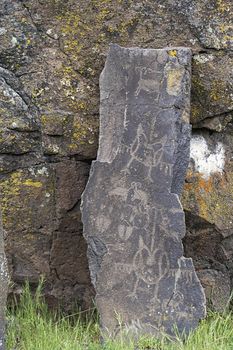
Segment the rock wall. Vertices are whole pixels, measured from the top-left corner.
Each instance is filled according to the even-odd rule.
[[[233,53],[232,20],[233,6],[231,0],[146,0],[142,2],[126,0],[39,0],[2,0],[0,6],[0,87],[1,91],[0,104],[0,182],[3,223],[6,234],[7,252],[15,292],[19,291],[26,277],[35,286],[41,273],[47,278],[46,293],[50,302],[54,303],[59,300],[70,306],[74,302],[79,301],[84,308],[88,306],[92,295],[86,259],[86,248],[82,235],[82,227],[80,217],[80,196],[88,176],[90,161],[96,157],[98,130],[99,95],[98,86],[99,75],[103,67],[109,43],[114,42],[124,46],[138,46],[146,48],[160,48],[168,46],[189,46],[193,51],[192,94],[192,121],[193,127],[192,158],[183,196],[183,204],[187,211],[187,223],[188,233],[185,239],[186,254],[194,259],[195,264],[208,296],[215,307],[220,307],[230,292],[233,274],[232,258],[233,250],[232,221],[233,179],[232,148],[233,142],[233,99],[232,76]]]

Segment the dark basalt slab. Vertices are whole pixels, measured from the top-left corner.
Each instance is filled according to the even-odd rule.
[[[96,303],[100,316],[103,333],[114,337],[125,330],[134,336],[147,333],[158,336],[163,332],[173,335],[175,326],[181,332],[187,332],[196,327],[199,320],[205,316],[205,296],[194,269],[192,260],[184,257],[182,239],[185,234],[184,214],[178,196],[181,191],[189,158],[190,127],[189,122],[191,53],[189,49],[183,48],[154,49],[124,48],[112,44],[100,80],[100,137],[97,161],[93,162],[90,177],[82,198],[82,216],[84,227],[84,235],[88,244],[88,254],[91,277],[96,291]]]

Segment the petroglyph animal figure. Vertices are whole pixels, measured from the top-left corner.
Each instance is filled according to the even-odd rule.
[[[150,246],[148,247],[145,243],[142,237],[139,237],[139,247],[138,251],[135,256],[133,265],[137,267],[137,277],[143,281],[148,284],[153,284],[158,283],[158,280],[162,278],[167,271],[169,266],[169,262],[167,254],[162,247],[156,247],[153,237],[152,237]]]
[[[167,140],[167,136],[165,135],[160,139],[152,143],[148,138],[145,133],[143,129],[141,122],[137,129],[136,136],[129,150],[130,158],[124,170],[126,173],[130,173],[130,167],[134,161],[138,162],[144,166],[148,168],[148,177],[151,182],[153,182],[151,175],[152,169],[156,166],[160,164],[162,159],[164,146]]]

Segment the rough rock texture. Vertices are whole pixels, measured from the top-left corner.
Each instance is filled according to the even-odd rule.
[[[176,324],[180,332],[189,332],[205,314],[205,298],[203,289],[196,275],[192,260],[183,256],[182,238],[185,234],[185,225],[184,214],[177,194],[182,188],[189,159],[190,125],[189,126],[191,50],[182,48],[158,50],[133,48],[128,49],[112,44],[100,81],[100,136],[97,160],[92,164],[90,177],[82,197],[82,215],[84,234],[88,244],[88,254],[91,277],[96,290],[96,303],[104,333],[115,336],[126,330],[138,336],[147,333],[158,335],[165,333],[174,334]]]
[[[7,263],[5,255],[4,246],[3,229],[2,224],[1,211],[0,213],[0,350],[4,350],[5,348],[5,311],[7,299],[8,289],[8,276]]]
[[[11,232],[11,236],[7,238],[7,244],[8,260],[12,279],[19,285],[27,278],[32,285],[36,285],[42,273],[46,279],[46,293],[48,300],[53,306],[57,299],[63,300],[65,294],[67,298],[67,307],[75,299],[81,303],[84,308],[89,307],[91,289],[86,261],[86,245],[81,236],[82,228],[80,217],[80,199],[89,171],[89,165],[82,162],[73,160],[49,164],[33,165],[27,168],[21,168],[1,176],[2,208],[4,213],[3,221],[5,232]]]
[[[9,191],[16,192],[11,176],[20,170],[27,173],[30,168],[46,167],[54,182],[56,177],[52,175],[58,165],[65,164],[64,169],[71,169],[77,161],[82,161],[83,167],[88,168],[88,162],[96,157],[97,144],[99,103],[98,82],[110,41],[129,47],[158,48],[169,46],[187,46],[193,49],[192,96],[192,112],[191,121],[196,128],[196,134],[205,137],[211,150],[215,150],[216,142],[222,141],[225,151],[225,170],[217,173],[217,178],[213,182],[214,191],[208,191],[208,184],[191,166],[185,191],[185,208],[193,214],[193,222],[189,229],[190,239],[189,243],[193,245],[194,225],[197,239],[201,238],[203,244],[221,251],[222,246],[227,253],[221,261],[216,255],[211,266],[198,247],[195,252],[199,262],[198,269],[208,276],[210,270],[218,274],[217,264],[227,273],[226,288],[232,281],[233,274],[232,257],[232,230],[228,229],[228,236],[218,224],[219,218],[214,210],[212,216],[204,214],[203,207],[211,214],[213,192],[219,199],[218,204],[225,223],[232,214],[232,193],[231,189],[232,175],[231,153],[233,142],[232,111],[233,107],[232,88],[232,22],[233,4],[231,0],[144,0],[139,2],[130,0],[0,0],[0,65],[1,69],[0,128],[0,162],[1,182],[6,185],[2,196],[7,205],[2,211],[4,221],[16,222],[16,227],[20,227],[19,208],[7,203]],[[5,227],[8,256],[15,282],[15,289],[20,290],[20,283],[29,275],[31,283],[37,283],[38,276],[47,266],[48,296],[53,289],[52,296],[69,302],[90,294],[86,261],[82,256],[84,243],[81,236],[81,225],[77,206],[77,215],[70,210],[63,208],[61,217],[55,219],[59,227],[59,235],[53,220],[46,224],[51,227],[45,235],[29,216],[30,226],[25,220],[22,228],[14,232],[12,223]],[[54,201],[42,206],[35,204],[38,188],[30,187],[32,197],[21,211],[32,212],[39,208],[45,218],[48,213],[56,212]],[[61,190],[54,183],[53,187],[56,193],[62,191],[69,196],[69,181],[64,181]],[[71,268],[65,268],[63,262],[68,261],[77,267],[79,272],[73,271],[70,279]],[[204,233],[199,227],[199,221],[202,217],[209,229]],[[25,201],[25,192],[20,190],[18,196],[18,203]],[[51,256],[51,247],[55,247],[61,258],[56,252],[56,262]],[[203,185],[199,192],[196,181],[202,180]],[[54,269],[59,265],[61,275],[57,276]],[[24,268],[24,261],[31,269],[29,274]],[[218,240],[214,240],[216,229],[219,233]],[[39,251],[42,244],[47,253]],[[41,175],[45,183],[49,178]],[[40,258],[41,265],[35,263]],[[187,254],[192,250],[187,247]]]
[[[185,189],[182,200],[184,205],[187,210],[187,220],[188,233],[185,239],[186,255],[193,257],[196,268],[206,290],[206,294],[210,305],[215,309],[222,309],[224,305],[228,302],[231,294],[232,286],[233,269],[232,260],[233,256],[232,243],[233,217],[232,212],[233,188],[232,145],[233,139],[232,126],[230,122],[226,128],[225,133],[210,133],[206,130],[194,132],[191,144],[191,164],[186,178]]]

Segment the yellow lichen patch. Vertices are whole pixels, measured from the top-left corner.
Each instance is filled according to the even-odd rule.
[[[212,83],[210,93],[210,97],[212,101],[217,101],[221,100],[224,95],[226,88],[225,83],[222,81],[216,80],[216,79],[212,81]]]
[[[85,121],[80,118],[81,119],[75,119],[73,125],[71,138],[71,142],[69,146],[70,150],[74,150],[80,145],[89,143],[90,144],[94,143],[95,137],[95,131],[89,122],[85,120]]]
[[[63,39],[63,45],[65,52],[69,54],[71,59],[77,59],[77,54],[83,49],[85,45],[85,41],[83,40],[89,36],[92,29],[86,22],[85,19],[81,18],[77,12],[71,12],[67,11],[64,15],[56,17],[61,24],[61,32]]]
[[[45,90],[42,88],[34,88],[31,95],[32,98],[35,99],[39,97],[44,94]]]
[[[78,11],[66,11],[61,15],[57,17],[59,24],[61,33],[62,43],[65,52],[69,54],[69,58],[79,66],[79,70],[83,68],[89,60],[88,51],[98,44],[101,44],[102,49],[111,41],[110,37],[106,32],[116,35],[122,43],[129,36],[128,32],[138,20],[135,14],[133,16],[127,12],[122,14],[122,16],[114,16],[117,11],[122,9],[121,5],[122,1],[119,0],[114,2],[110,1],[92,1],[85,4],[85,8],[83,7]],[[128,5],[130,5],[130,1],[128,1]]]
[[[49,134],[53,134],[54,133],[58,135],[62,135],[63,134],[65,130],[70,117],[69,115],[62,115],[54,113],[55,114],[50,113],[52,114],[46,114],[41,116],[42,131]]]
[[[9,178],[6,179],[1,182],[2,188],[2,192],[3,194],[15,196],[19,194],[20,186],[22,182],[21,175],[21,171],[16,171],[11,174]]]
[[[26,186],[39,188],[42,187],[42,183],[38,181],[33,181],[32,179],[28,179],[22,183],[24,184],[22,185],[26,185]]]
[[[233,29],[233,25],[225,24],[221,24],[219,27],[220,31],[223,33],[229,32],[228,31]]]
[[[182,80],[184,73],[184,69],[178,68],[176,69],[169,69],[166,71],[167,83],[167,91],[169,95],[177,96],[180,90]]]
[[[52,200],[54,191],[54,181],[53,177],[47,176],[47,169],[43,166],[41,167],[36,167],[15,171],[10,174],[5,174],[0,180],[1,205],[3,222],[4,228],[10,232],[20,232],[28,233],[30,230],[35,228],[35,222],[42,222],[43,227],[46,223],[51,211],[48,207],[50,199],[47,194],[45,199],[45,194],[49,193]]]
[[[77,105],[79,109],[86,109],[87,105],[86,106],[86,102],[82,101],[80,101]]]
[[[41,118],[41,123],[44,125],[48,124],[47,123],[47,116],[46,115],[42,115]]]
[[[12,205],[12,201],[20,195],[20,187],[22,182],[21,171],[17,171],[12,173],[9,177],[4,178],[0,180],[1,205],[2,213],[2,217],[3,225],[6,226],[9,219],[14,213],[17,209],[18,204],[14,202],[14,206]]]
[[[177,57],[177,50],[172,50],[168,51],[169,56],[173,57]]]
[[[97,19],[103,21],[101,20],[105,20],[108,16],[110,14],[110,10],[106,8],[102,8],[97,15]]]
[[[216,0],[217,2],[217,11],[218,11],[222,13],[223,13],[230,10],[229,4],[226,3],[226,0]]]
[[[233,36],[229,35],[224,35],[223,37],[224,41],[228,41],[226,42],[230,41],[233,41]]]
[[[87,114],[91,113],[91,108],[93,111],[93,106],[90,105],[90,98],[93,94],[93,90],[97,88],[91,80],[84,80],[81,76],[81,74],[85,74],[91,77],[96,74],[95,70],[91,66],[81,68],[76,72],[71,66],[63,64],[63,65],[54,71],[56,78],[60,81],[60,85],[59,89],[62,96],[62,101],[66,106],[66,110],[73,113],[82,112],[82,114]],[[42,122],[46,123],[48,121],[49,117],[46,116]],[[65,124],[69,120],[66,118]],[[89,98],[87,101],[87,97]]]
[[[127,4],[121,0],[112,1],[108,0],[102,0],[98,1],[92,0],[73,7],[65,6],[56,17],[57,23],[57,33],[59,37],[61,50],[67,55],[67,60],[63,61],[62,67],[58,66],[54,67],[54,72],[55,76],[59,82],[57,89],[59,92],[62,109],[77,113],[81,116],[93,115],[93,110],[97,110],[97,105],[98,91],[95,77],[99,75],[103,65],[103,55],[100,53],[106,53],[109,43],[114,42],[124,45],[128,40],[132,32],[136,28],[135,24],[139,21],[138,14],[133,12],[129,11],[131,1],[127,1]],[[115,16],[123,7],[126,9],[121,16]],[[43,94],[43,103],[46,104],[46,96]]]

